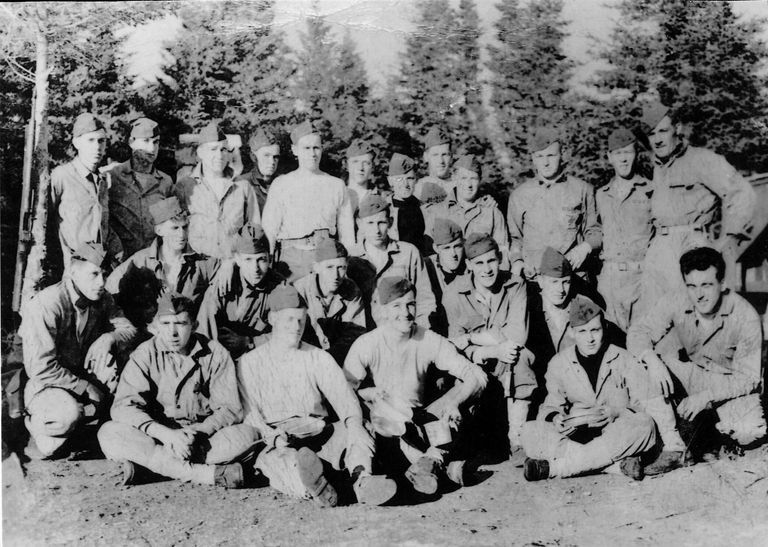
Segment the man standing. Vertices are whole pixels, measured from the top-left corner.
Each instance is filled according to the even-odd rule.
[[[429,319],[436,309],[435,297],[422,258],[417,248],[408,243],[389,239],[388,232],[392,225],[389,203],[380,195],[370,195],[362,201],[358,214],[358,223],[361,242],[352,252],[352,257],[349,261],[349,276],[362,291],[364,300],[369,307],[367,322],[370,328],[375,325],[378,312],[375,291],[379,280],[385,277],[398,276],[406,278],[416,287],[417,299],[417,322],[425,328],[429,328]]]
[[[356,213],[360,203],[369,193],[377,193],[378,189],[374,187],[373,172],[373,167],[376,154],[371,144],[361,139],[355,139],[346,150],[347,169],[348,175],[347,187],[350,204],[354,214]]]
[[[256,194],[250,183],[244,180],[234,180],[235,173],[231,165],[233,154],[229,147],[226,135],[221,130],[217,122],[213,121],[206,126],[198,136],[197,155],[200,161],[188,176],[180,178],[175,188],[180,201],[189,212],[189,243],[193,250],[217,258],[229,258],[232,254],[232,247],[235,236],[245,224],[260,224],[260,213]]]
[[[420,179],[416,185],[415,195],[424,204],[438,203],[443,201],[447,196],[452,184],[450,180],[450,170],[452,161],[451,142],[447,132],[439,126],[433,126],[426,135],[424,145],[424,160],[428,167],[428,174]]]
[[[413,194],[416,181],[415,170],[415,163],[411,158],[395,152],[390,160],[387,179],[394,193],[390,198],[393,221],[389,234],[392,239],[403,241],[415,246],[420,252],[425,253],[426,249],[425,237],[425,221],[420,202]]]
[[[465,260],[464,247],[464,237],[461,227],[451,220],[437,217],[434,221],[431,240],[436,254],[425,258],[425,264],[436,299],[436,311],[430,321],[432,330],[443,336],[448,336],[448,320],[446,315],[444,297],[452,285],[458,284],[468,276]]]
[[[238,363],[238,379],[245,412],[245,423],[257,429],[265,440],[266,448],[257,458],[255,466],[267,477],[274,488],[299,498],[311,498],[323,506],[335,506],[339,500],[336,491],[323,474],[323,460],[337,470],[345,469],[350,472],[357,500],[362,503],[377,505],[387,502],[394,494],[396,486],[393,480],[372,474],[373,439],[363,425],[360,406],[341,370],[328,353],[301,341],[307,317],[306,304],[293,286],[285,285],[275,289],[269,296],[269,321],[273,326],[272,336],[268,342],[245,355]]]
[[[597,219],[594,190],[590,185],[568,174],[561,155],[561,137],[559,131],[552,128],[542,128],[535,132],[530,147],[537,178],[521,184],[510,195],[507,217],[511,240],[510,256],[512,273],[532,279],[545,247],[552,247],[565,255],[574,270],[579,273],[584,272],[584,263],[588,256],[601,245],[602,235]]]
[[[275,260],[280,262],[289,280],[293,281],[308,274],[313,260],[314,250],[320,241],[332,237],[338,239],[350,250],[355,242],[353,214],[346,186],[342,180],[322,172],[319,167],[322,154],[322,139],[320,133],[309,121],[305,121],[291,132],[292,150],[298,161],[298,168],[294,171],[276,178],[270,189],[264,209],[263,226],[275,255]]]
[[[99,243],[84,243],[73,252],[65,279],[43,290],[30,300],[22,311],[22,321],[19,331],[23,344],[24,365],[28,380],[25,387],[24,398],[27,416],[25,424],[43,457],[52,457],[70,436],[85,422],[102,418],[108,409],[108,399],[116,384],[118,371],[115,361],[117,352],[127,349],[137,331],[115,306],[111,296],[104,291],[104,280],[101,266],[106,254]]]
[[[129,141],[129,146],[132,152],[131,159],[116,166],[106,173],[112,178],[109,193],[110,228],[121,241],[125,259],[148,246],[154,238],[154,226],[150,212],[150,206],[160,200],[171,196],[173,192],[173,183],[168,175],[157,170],[154,165],[158,155],[160,138],[158,124],[152,120],[143,117],[133,121]]]
[[[607,317],[626,331],[632,321],[644,313],[646,299],[641,290],[641,282],[643,261],[653,233],[651,213],[651,197],[653,193],[650,182],[636,171],[636,139],[630,131],[622,128],[613,132],[608,139],[608,159],[616,174],[608,184],[596,192],[597,211],[603,228],[602,269],[598,278],[598,289],[605,298],[607,306]]]
[[[528,335],[528,309],[525,283],[522,278],[500,270],[501,252],[495,240],[489,234],[471,234],[466,238],[465,249],[469,276],[451,287],[443,299],[449,326],[449,339],[474,362],[487,367],[497,389],[486,392],[487,406],[493,408],[488,419],[498,423],[506,413],[506,430],[502,433],[508,438],[510,455],[515,463],[522,464],[523,456],[520,438],[521,429],[528,417],[531,399],[538,384],[532,368],[534,356],[526,347]]]
[[[105,455],[110,459],[121,463],[124,485],[139,484],[147,469],[162,476],[184,481],[235,488],[243,485],[243,470],[240,463],[231,463],[245,456],[258,440],[258,433],[251,427],[238,423],[242,417],[234,364],[226,350],[216,342],[194,333],[195,323],[191,314],[193,304],[187,297],[168,292],[158,301],[156,321],[157,336],[139,346],[133,353],[121,375],[111,412],[112,420],[103,425],[98,434],[100,444]]]
[[[320,244],[316,252],[311,274],[294,283],[297,290],[307,304],[309,321],[317,338],[320,347],[331,354],[338,363],[342,364],[351,344],[366,330],[365,317],[365,308],[360,290],[354,282],[347,277],[348,252],[340,242],[327,240]]]
[[[248,141],[253,168],[250,172],[239,176],[238,179],[247,180],[255,192],[258,203],[259,211],[263,212],[269,188],[274,178],[278,167],[280,156],[280,145],[277,135],[271,131],[259,128]]]
[[[655,228],[655,235],[646,255],[644,291],[649,302],[656,302],[669,291],[682,291],[683,287],[676,267],[684,250],[699,246],[712,246],[722,253],[727,265],[730,286],[736,287],[739,281],[736,259],[750,237],[751,221],[756,201],[754,189],[723,156],[705,149],[689,146],[680,137],[681,127],[674,111],[657,102],[643,109],[642,127],[654,154],[653,196],[651,205]]]
[[[631,325],[627,338],[628,349],[645,362],[657,384],[661,385],[665,395],[669,396],[673,390],[671,374],[678,380],[684,391],[676,409],[679,417],[688,422],[693,421],[705,410],[714,409],[719,419],[716,426],[720,433],[744,447],[766,436],[766,424],[760,399],[762,334],[759,315],[746,300],[725,287],[724,281],[726,265],[722,255],[713,248],[703,247],[688,251],[681,256],[679,264],[686,291],[657,301],[647,314]],[[685,354],[683,359],[679,358],[678,348],[663,355],[656,354],[659,343],[669,335],[675,336]]]
[[[267,298],[271,290],[286,281],[271,268],[268,240],[260,226],[245,225],[240,231],[233,244],[233,265],[228,283],[216,283],[209,286],[203,298],[198,315],[199,332],[212,339],[217,340],[237,359],[240,355],[264,342],[264,337],[270,330],[270,326],[267,322]]]
[[[414,285],[403,277],[387,277],[382,280],[378,289],[382,315],[381,325],[371,332],[363,335],[354,343],[344,363],[344,372],[358,394],[370,408],[373,428],[378,435],[377,444],[384,437],[393,437],[399,441],[399,448],[410,463],[405,475],[417,491],[426,494],[434,494],[438,486],[437,473],[445,470],[451,435],[439,440],[414,433],[414,427],[439,422],[446,428],[458,429],[461,418],[460,406],[483,389],[487,381],[485,374],[476,366],[460,355],[454,346],[445,338],[416,324],[416,297]],[[434,401],[424,400],[427,372],[431,366],[448,373],[457,380],[453,388]],[[453,482],[463,483],[461,477],[451,474]],[[367,389],[366,379],[373,384]]]

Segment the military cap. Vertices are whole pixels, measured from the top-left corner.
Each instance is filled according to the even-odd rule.
[[[346,150],[346,158],[348,159],[367,154],[369,154],[373,157],[377,156],[371,144],[367,142],[362,139],[355,139]]]
[[[292,144],[296,145],[302,137],[313,134],[320,134],[318,130],[313,123],[307,120],[296,126],[291,132],[290,135]]]
[[[434,245],[445,245],[463,237],[463,233],[461,227],[452,220],[444,218],[435,218],[432,236]]]
[[[106,253],[101,243],[93,242],[84,242],[76,249],[75,249],[72,255],[71,260],[87,261],[99,267],[101,267],[105,257]]]
[[[268,239],[260,225],[245,224],[238,232],[234,239],[233,251],[244,254],[256,254],[269,253],[270,249]]]
[[[569,322],[572,327],[578,327],[587,323],[597,316],[602,314],[603,310],[594,301],[583,295],[577,294],[570,303],[568,312],[569,316]]]
[[[159,200],[149,206],[149,211],[153,218],[155,226],[171,219],[186,217],[187,213],[182,207],[176,195],[168,198]]]
[[[415,162],[409,157],[395,152],[389,162],[388,176],[401,176],[413,171],[415,168]]]
[[[221,129],[217,121],[212,121],[207,124],[197,136],[197,140],[199,144],[212,143],[226,141],[227,137]]]
[[[538,152],[545,149],[556,142],[560,142],[561,136],[560,131],[553,127],[548,126],[542,127],[536,129],[530,139],[529,144],[530,152],[533,153]]]
[[[657,101],[643,107],[641,119],[641,129],[643,133],[648,134],[661,122],[663,118],[671,113],[671,109],[660,102]]]
[[[165,315],[177,315],[185,312],[189,312],[191,316],[194,305],[191,299],[174,291],[166,291],[158,297],[156,317],[159,317]]]
[[[359,206],[358,213],[358,218],[365,218],[389,209],[389,204],[385,198],[378,194],[370,194],[363,199]]]
[[[466,258],[470,260],[491,251],[499,252],[499,248],[497,243],[490,234],[472,233],[467,236],[464,245]]]
[[[307,308],[307,304],[295,288],[289,284],[281,284],[271,291],[267,299],[267,306],[270,311],[278,311],[286,309]]]
[[[427,181],[421,184],[421,192],[420,201],[424,204],[430,204],[442,202],[447,196],[446,192],[438,183]]]
[[[608,148],[609,152],[625,147],[636,142],[636,137],[632,132],[625,128],[620,128],[613,131],[608,138]]]
[[[343,244],[334,239],[327,239],[320,243],[315,251],[315,262],[322,262],[322,261],[340,258],[344,258],[348,257],[348,252]]]
[[[259,149],[263,147],[279,144],[277,136],[274,132],[265,130],[264,128],[260,128],[252,134],[248,142],[251,151],[255,153]]]
[[[84,134],[104,129],[104,125],[101,120],[92,114],[87,112],[79,114],[74,122],[72,132],[72,138],[76,138]]]
[[[159,125],[154,121],[146,117],[142,117],[135,120],[131,123],[132,128],[131,130],[130,137],[135,138],[151,138],[159,135]]]
[[[561,278],[570,276],[573,272],[571,264],[562,253],[551,247],[547,247],[543,252],[539,269],[539,273],[548,277]]]
[[[471,172],[480,175],[481,169],[479,162],[477,160],[476,156],[470,154],[466,154],[459,157],[454,164],[454,169],[463,169]]]
[[[379,296],[378,300],[381,305],[385,305],[404,296],[410,292],[415,292],[415,287],[411,282],[403,277],[395,276],[382,278],[378,284],[377,291]]]
[[[431,128],[425,137],[424,146],[426,151],[432,147],[445,144],[452,144],[449,136],[445,129],[436,125]]]

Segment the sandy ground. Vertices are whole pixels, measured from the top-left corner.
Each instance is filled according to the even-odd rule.
[[[14,455],[3,462],[3,542],[9,546],[48,545],[539,545],[768,545],[768,447],[763,446],[738,459],[706,463],[635,483],[620,475],[600,475],[527,484],[519,470],[506,463],[481,468],[487,472],[482,483],[443,495],[433,502],[387,507],[348,506],[322,510],[310,502],[290,499],[267,487],[242,490],[226,490],[171,481],[131,487],[115,486],[119,471],[110,461],[98,460],[27,463],[25,478]]]

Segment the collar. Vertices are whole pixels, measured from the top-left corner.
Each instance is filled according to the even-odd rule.
[[[388,254],[394,254],[400,252],[400,246],[398,241],[390,238],[389,237],[387,245],[384,250]],[[368,248],[364,239],[360,244],[360,253],[358,256],[364,257],[368,255]]]
[[[71,278],[67,277],[65,279],[65,286],[70,300],[73,306],[79,310],[84,311],[88,308],[95,306],[100,302],[100,300],[94,301],[87,298],[82,293],[76,286]]]
[[[643,177],[634,173],[631,179],[622,179],[629,182],[631,186],[631,189],[627,196],[632,194],[635,189],[641,189],[649,186],[649,181]],[[606,193],[616,198],[617,185],[621,184],[618,176],[614,176],[608,184],[601,188],[601,191]]]
[[[90,175],[95,175],[98,179],[99,175],[98,170],[95,172],[89,170],[82,162],[79,157],[75,157],[72,161],[72,165],[77,173],[84,178],[86,178]]]
[[[681,141],[673,151],[668,158],[661,159],[654,155],[653,161],[655,166],[661,167],[670,166],[678,158],[684,155],[688,148],[687,144]]]
[[[343,278],[336,292],[331,295],[326,295],[326,298],[330,296],[332,298],[337,296],[343,300],[352,300],[354,297],[354,283],[348,278]],[[319,299],[324,299],[319,285],[319,277],[317,273],[312,274],[311,286],[315,295]]]
[[[202,164],[198,162],[192,170],[189,175],[190,177],[195,179],[199,182],[208,184],[207,180],[204,176],[202,172]],[[234,183],[234,179],[232,175],[233,172],[231,167],[228,165],[225,169],[224,175],[227,177],[230,184],[230,186]]]
[[[421,202],[414,196],[412,195],[402,200],[395,198],[394,195],[391,198],[392,204],[397,207],[407,206],[416,207],[420,207]]]
[[[536,178],[540,186],[550,187],[555,184],[561,183],[567,181],[566,164],[561,164],[560,169],[553,179],[547,179],[540,177],[537,173]]]

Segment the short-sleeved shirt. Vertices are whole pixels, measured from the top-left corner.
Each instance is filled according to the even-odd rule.
[[[602,251],[602,258],[607,261],[616,262],[628,261],[633,262],[641,262],[644,258],[653,234],[653,225],[651,211],[651,200],[653,192],[650,182],[642,176],[636,174],[629,180],[614,178],[611,182],[596,192],[597,209],[603,232]]]

